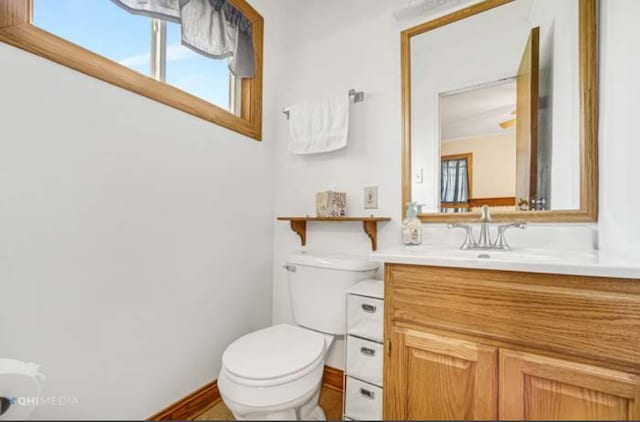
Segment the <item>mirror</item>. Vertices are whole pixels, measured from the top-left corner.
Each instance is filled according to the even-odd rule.
[[[422,220],[447,222],[474,219],[483,205],[488,205],[497,219],[525,219],[529,221],[596,221],[597,211],[596,17],[596,0],[488,0],[406,31],[402,33],[403,71],[404,152],[403,157],[403,208],[411,201],[423,204]]]

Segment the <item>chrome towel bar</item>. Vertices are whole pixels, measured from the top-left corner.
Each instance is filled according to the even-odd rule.
[[[350,99],[353,103],[357,103],[364,102],[365,95],[366,94],[362,91],[359,92],[354,89],[349,90],[349,95]],[[282,110],[284,115],[285,114],[287,119],[291,118],[290,117],[290,111],[287,107]]]

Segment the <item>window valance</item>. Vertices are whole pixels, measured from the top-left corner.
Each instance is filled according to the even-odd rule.
[[[222,59],[229,58],[229,67],[234,76],[241,78],[253,78],[255,74],[254,48],[252,38],[252,24],[239,10],[226,0],[111,0],[133,14],[145,15],[153,18],[181,24],[182,44],[200,54],[216,59]]]

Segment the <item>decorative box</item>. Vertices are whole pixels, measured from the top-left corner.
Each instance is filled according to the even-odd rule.
[[[346,193],[330,191],[326,191],[324,192],[320,192],[316,194],[316,212],[318,217],[344,217],[346,214]]]

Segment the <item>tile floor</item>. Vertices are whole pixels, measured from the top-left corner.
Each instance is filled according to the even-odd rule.
[[[328,420],[342,420],[342,393],[323,386],[320,397],[320,405],[324,410]],[[212,421],[233,420],[233,416],[222,401],[202,414],[194,418],[193,420],[200,421]]]

